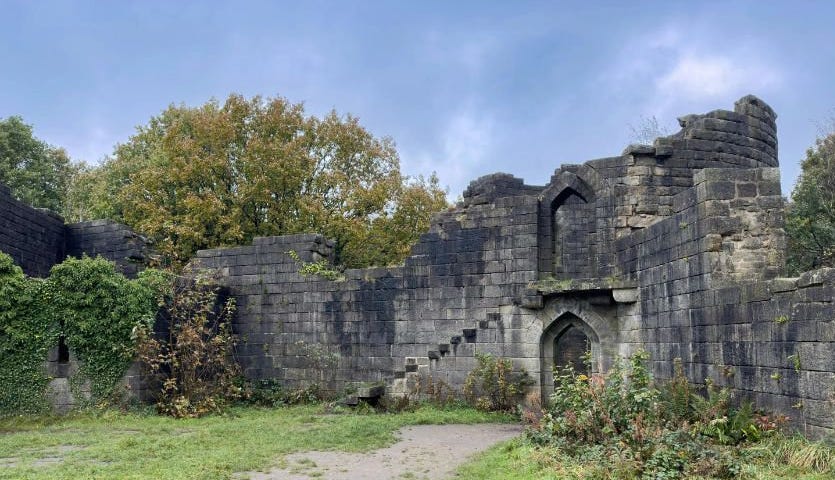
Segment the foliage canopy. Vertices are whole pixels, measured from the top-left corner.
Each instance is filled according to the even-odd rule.
[[[302,106],[280,98],[244,97],[232,94],[225,102],[212,101],[195,108],[173,105],[140,128],[128,142],[117,146],[114,157],[101,167],[80,175],[71,195],[76,219],[111,218],[155,238],[158,248],[174,266],[184,264],[197,249],[248,243],[256,236],[317,232],[336,240],[341,262],[350,267],[393,264],[403,259],[419,235],[428,229],[430,215],[448,205],[436,177],[411,179],[400,174],[398,155],[390,138],[376,139],[352,115],[342,116],[333,111],[321,119],[306,115]]]
[[[0,183],[7,185],[17,199],[35,207],[44,208],[61,213],[70,180],[76,168],[71,162],[67,154],[63,149],[52,147],[34,136],[32,126],[25,123],[20,117],[13,116],[0,120]]]
[[[825,266],[835,266],[835,131],[826,136],[818,139],[815,146],[807,151],[806,157],[801,164],[801,174],[792,193],[786,217],[786,230],[789,242],[788,259],[789,270],[795,273]]]

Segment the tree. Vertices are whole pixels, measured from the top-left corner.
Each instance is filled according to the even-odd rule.
[[[428,180],[404,178],[399,169],[399,158],[391,140],[374,138],[354,117],[333,112],[320,119],[305,115],[302,104],[293,104],[282,98],[250,98],[232,94],[223,104],[213,100],[199,107],[172,106],[142,126],[129,141],[116,147],[115,156],[99,168],[83,172],[71,197],[79,217],[109,217],[155,238],[159,250],[172,265],[182,265],[199,249],[248,243],[256,236],[317,232],[336,240],[341,262],[349,267],[390,264],[403,260],[411,243],[427,228],[430,215],[446,206],[446,198],[434,176]]]
[[[20,117],[12,116],[0,121],[0,183],[7,185],[18,200],[36,207],[45,208],[61,213],[68,185],[75,168],[64,150],[49,145],[34,136],[32,126],[25,123]]]
[[[658,119],[654,115],[650,117],[645,117],[641,116],[637,125],[629,123],[630,133],[630,141],[634,143],[645,145],[652,145],[656,138],[670,135],[669,129],[659,123]]]
[[[801,164],[801,174],[792,193],[786,216],[786,230],[788,237],[788,266],[790,271],[797,273],[824,266],[835,267],[835,131],[818,139],[814,147],[807,150],[806,157]]]

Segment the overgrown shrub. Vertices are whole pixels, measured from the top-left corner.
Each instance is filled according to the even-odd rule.
[[[773,418],[756,414],[748,402],[734,408],[729,391],[708,385],[704,396],[699,395],[684,377],[680,362],[676,362],[676,374],[672,380],[660,386],[655,386],[647,367],[648,353],[641,351],[628,358],[628,366],[618,361],[607,375],[593,375],[577,374],[570,365],[555,374],[555,391],[538,427],[529,432],[532,441],[553,445],[572,457],[588,462],[605,465],[629,478],[667,479],[695,475],[717,478],[736,478],[740,473],[740,460],[720,446],[754,442],[774,432],[780,423]]]
[[[144,364],[161,384],[157,406],[160,412],[177,418],[188,417],[198,417],[208,413],[219,412],[231,401],[241,397],[242,389],[235,379],[239,376],[239,368],[234,359],[235,338],[230,330],[230,322],[235,309],[234,299],[220,300],[219,290],[207,276],[199,276],[194,281],[183,279],[176,281],[170,295],[166,298],[162,318],[167,321],[166,332],[153,332],[146,324],[134,331],[139,343],[139,355]]]
[[[497,358],[489,354],[475,352],[477,365],[467,376],[464,387],[464,395],[467,400],[478,409],[486,411],[514,411],[526,388],[532,381],[526,372],[514,372],[511,360],[503,358]]]
[[[278,407],[288,404],[287,400],[288,394],[280,382],[274,379],[268,379],[252,381],[248,381],[239,376],[241,392],[242,390],[242,402],[246,404],[265,407]]]

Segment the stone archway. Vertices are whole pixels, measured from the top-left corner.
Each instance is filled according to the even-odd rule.
[[[587,374],[599,371],[601,360],[600,343],[598,335],[590,325],[577,315],[569,311],[563,313],[552,322],[543,332],[540,345],[540,383],[542,391],[543,403],[547,403],[548,398],[553,391],[554,386],[553,373],[555,367],[559,369],[571,365],[578,372]],[[588,351],[591,355],[590,362],[586,363],[584,358]]]
[[[561,332],[554,340],[553,353],[553,367],[558,370],[570,367],[576,372],[588,375],[590,372],[590,366],[586,360],[586,355],[590,352],[592,347],[590,338],[584,333],[582,329],[573,325],[569,325],[566,329]]]

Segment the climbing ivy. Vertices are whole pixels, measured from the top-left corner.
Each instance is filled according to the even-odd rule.
[[[79,371],[71,381],[71,387],[79,394],[81,386],[89,382],[90,402],[97,403],[108,401],[115,393],[114,388],[135,357],[134,328],[140,325],[151,326],[158,306],[159,293],[154,289],[159,287],[160,273],[155,271],[144,272],[138,280],[129,280],[116,270],[115,264],[100,257],[90,258],[86,256],[80,259],[69,259],[53,268],[46,283],[52,302],[41,307],[51,310],[60,325],[70,351],[74,352],[79,362]]]
[[[137,280],[129,280],[116,270],[115,264],[101,258],[70,259],[52,268],[49,278],[45,280],[26,277],[9,256],[0,251],[0,415],[39,412],[49,407],[45,394],[50,379],[47,374],[45,364],[49,350],[57,345],[59,337],[63,335],[67,345],[79,361],[79,372],[71,378],[71,386],[78,399],[87,398],[81,386],[89,386],[89,401],[98,404],[111,398],[117,385],[135,356],[134,327],[152,323],[163,291],[171,285],[166,274],[153,270],[144,271]]]
[[[25,277],[20,267],[16,266],[10,256],[0,252],[0,415],[24,413],[37,413],[45,410],[48,406],[44,396],[49,380],[43,367],[49,349],[57,344],[58,332],[57,327],[48,315],[37,307],[45,303],[44,281]]]

